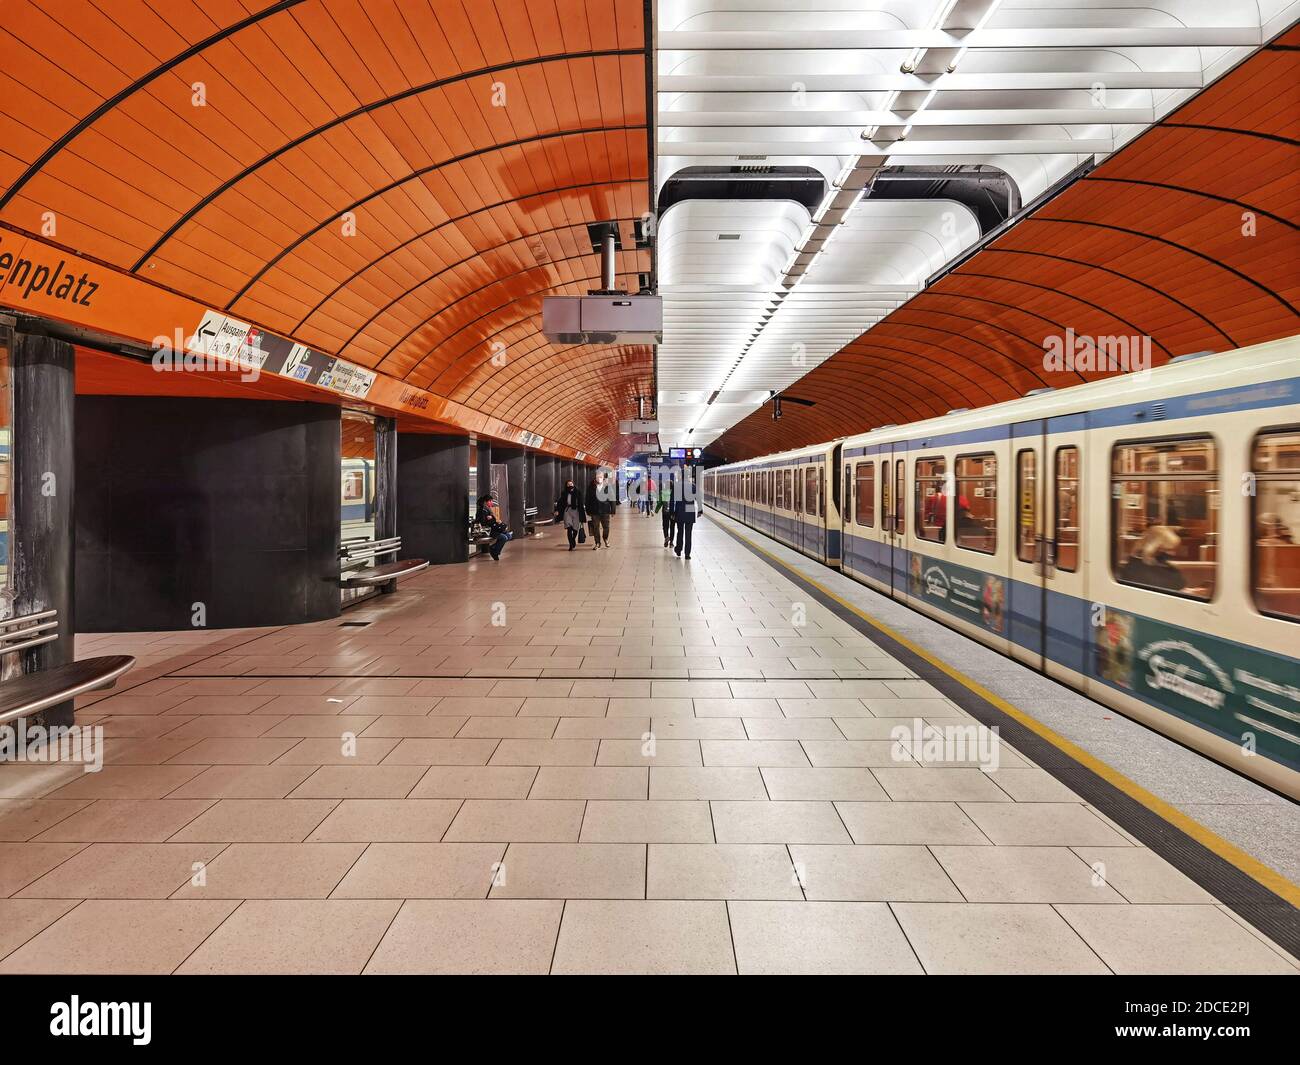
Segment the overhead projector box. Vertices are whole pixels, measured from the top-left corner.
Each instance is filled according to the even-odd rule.
[[[552,296],[543,298],[543,333],[549,341],[568,344],[658,344],[662,342],[662,298],[656,295],[601,295],[597,296]]]

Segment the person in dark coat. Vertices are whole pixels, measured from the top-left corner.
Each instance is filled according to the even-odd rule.
[[[609,546],[610,517],[614,509],[614,504],[610,496],[610,489],[606,482],[604,472],[598,472],[593,476],[586,489],[585,508],[588,519],[590,532],[594,540],[594,550]]]
[[[576,488],[573,480],[569,478],[557,499],[555,510],[557,517],[564,525],[568,538],[570,551],[575,550],[579,535],[586,518],[584,494]]]
[[[692,534],[698,508],[693,483],[688,483],[683,479],[682,488],[673,504],[675,512],[674,521],[676,528],[676,537],[675,554],[680,557],[685,550],[685,557],[688,561],[691,556]]]
[[[501,508],[493,492],[488,492],[479,498],[477,511],[475,520],[486,529],[494,539],[489,551],[493,561],[498,561],[506,543],[514,536],[502,520]]]

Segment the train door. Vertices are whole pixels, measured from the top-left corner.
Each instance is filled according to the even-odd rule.
[[[883,569],[882,578],[889,586],[893,598],[906,599],[908,587],[908,552],[906,546],[906,506],[908,497],[906,485],[906,467],[907,445],[901,442],[893,445],[882,445],[880,452],[882,463],[882,551],[881,562]]]
[[[1024,422],[1013,427],[1013,471],[1016,506],[1016,531],[1008,596],[1012,655],[1057,677],[1082,676],[1090,621],[1084,593],[1085,573],[1082,565],[1080,503],[1082,449],[1077,439],[1059,435],[1076,427],[1069,423],[1076,419],[1059,418]]]

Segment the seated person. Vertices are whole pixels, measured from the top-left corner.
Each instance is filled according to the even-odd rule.
[[[1257,544],[1263,546],[1277,546],[1293,544],[1295,542],[1288,527],[1276,513],[1263,513],[1258,516]]]
[[[1170,527],[1163,525],[1154,525],[1147,528],[1140,539],[1133,553],[1120,567],[1119,576],[1122,581],[1150,588],[1179,592],[1186,590],[1186,582],[1181,572],[1172,564],[1171,555],[1181,543],[1180,537]]]

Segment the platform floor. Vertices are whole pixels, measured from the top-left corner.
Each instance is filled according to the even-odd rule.
[[[1003,742],[996,771],[927,757],[890,736],[899,725],[969,726],[965,713],[705,517],[689,563],[661,547],[658,518],[616,517],[612,549],[567,551],[559,534],[510,545],[501,561],[433,569],[328,623],[270,630],[81,637],[78,653],[130,652],[140,661],[115,692],[82,700],[78,722],[104,726],[105,766],[92,774],[75,765],[0,764],[0,972],[513,972],[1102,973],[1299,972],[1296,961],[1169,864]]]

